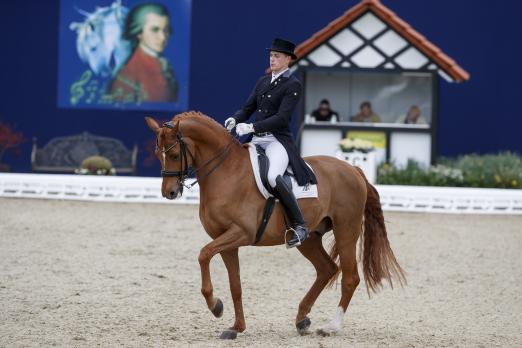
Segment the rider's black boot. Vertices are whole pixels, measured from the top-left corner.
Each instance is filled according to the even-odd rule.
[[[310,233],[305,225],[304,220],[296,199],[291,189],[282,176],[278,176],[276,179],[275,191],[278,198],[284,207],[286,213],[290,221],[291,228],[285,232],[285,238],[287,233],[292,231],[292,236],[287,242],[287,249],[301,245]]]

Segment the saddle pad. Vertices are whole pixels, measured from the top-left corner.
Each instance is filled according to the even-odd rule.
[[[264,198],[267,199],[272,196],[263,185],[260,175],[258,159],[257,152],[254,144],[248,143],[248,147],[250,159],[255,179],[258,189]],[[290,176],[292,183],[292,189],[296,199],[307,198],[317,198],[318,196],[317,185],[298,186],[297,182],[294,177],[295,176]],[[311,166],[307,163],[308,166],[313,170]],[[288,169],[291,171],[291,168]]]

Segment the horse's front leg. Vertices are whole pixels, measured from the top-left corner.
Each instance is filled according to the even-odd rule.
[[[237,248],[251,243],[250,239],[247,234],[242,231],[238,226],[234,225],[230,229],[202,248],[198,259],[200,264],[202,280],[202,286],[201,291],[206,301],[208,307],[216,317],[221,317],[223,313],[223,304],[221,300],[213,296],[213,289],[209,267],[212,257],[219,253],[236,250],[236,261],[237,259]],[[237,260],[237,275],[234,275],[234,267],[229,267],[228,262],[234,264],[233,258],[225,256],[223,257],[229,273],[229,279],[235,279],[230,281],[233,295],[232,284],[239,284],[240,291],[239,274],[239,266]],[[224,338],[235,338],[236,332],[245,330],[244,318],[242,318],[243,326],[238,325],[237,330],[232,333],[226,333],[230,330],[225,331],[221,337]],[[239,294],[239,303],[241,306],[241,297]],[[234,304],[236,308],[236,299],[234,298]],[[240,311],[242,316],[242,307]],[[236,310],[236,315],[239,312]],[[232,268],[232,275],[230,272]],[[236,324],[238,323],[236,318]]]
[[[244,317],[242,301],[242,292],[240,276],[240,268],[238,254],[238,248],[232,250],[221,252],[221,255],[227,269],[229,280],[230,289],[234,306],[235,314],[235,321],[233,326],[226,330],[221,334],[220,338],[225,339],[235,339],[237,335],[237,332],[242,332],[246,329],[246,325]]]

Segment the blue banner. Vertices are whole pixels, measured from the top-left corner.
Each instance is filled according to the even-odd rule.
[[[191,0],[150,1],[122,0],[61,0],[58,81],[58,106],[65,108],[143,109],[152,110],[185,111],[188,107]]]

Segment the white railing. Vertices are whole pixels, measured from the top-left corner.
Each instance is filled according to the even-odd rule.
[[[198,185],[186,190],[181,198],[172,201],[162,198],[160,190],[162,178],[109,176],[60,175],[40,174],[0,174],[0,197],[33,198],[94,201],[185,204],[199,204],[199,189]],[[522,190],[457,188],[406,186],[378,185],[377,188],[380,194],[383,209],[389,211],[458,213],[487,214],[522,214]]]
[[[199,188],[197,184],[192,189],[185,189],[182,198],[170,201],[161,196],[161,178],[142,177],[73,175],[39,174],[0,174],[0,197],[36,198],[116,202],[188,203],[199,204]]]
[[[487,214],[522,214],[522,190],[508,189],[453,188],[449,187],[432,187],[410,186],[386,185],[378,185],[377,188],[380,194],[383,210],[392,211],[427,212],[456,213]]]

